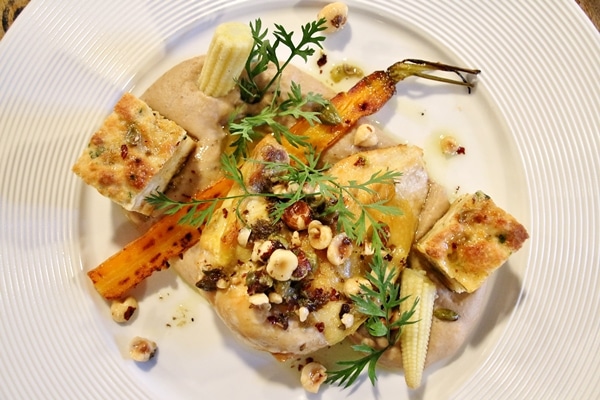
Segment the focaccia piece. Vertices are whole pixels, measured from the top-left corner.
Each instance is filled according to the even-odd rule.
[[[490,197],[479,190],[474,194],[465,194],[454,201],[447,212],[416,244],[415,248],[428,259],[444,277],[449,288],[458,293],[466,292],[471,293],[478,289],[491,273],[504,264],[510,255],[520,249],[529,236],[524,226],[511,215],[496,205]]]
[[[93,135],[87,147],[73,166],[73,171],[87,183],[97,189],[100,194],[107,197],[127,210],[149,215],[153,208],[144,200],[152,191],[163,191],[194,148],[195,143],[179,125],[152,110],[146,103],[129,93],[125,93],[101,126]]]

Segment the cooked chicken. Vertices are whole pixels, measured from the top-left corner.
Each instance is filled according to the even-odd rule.
[[[368,249],[353,243],[329,221],[321,220],[319,227],[327,226],[332,231],[330,243],[326,248],[316,249],[311,244],[309,226],[290,228],[291,220],[289,215],[273,225],[266,211],[271,205],[261,197],[248,197],[242,200],[236,199],[226,200],[205,229],[199,244],[173,265],[187,281],[199,287],[224,322],[236,335],[255,348],[281,355],[309,354],[319,349],[339,342],[357,329],[364,320],[363,316],[355,311],[349,296],[352,285],[347,283],[363,280],[368,270]],[[399,216],[372,212],[375,219],[386,224],[390,230],[387,246],[391,263],[401,268],[405,265],[418,223],[418,217],[428,192],[429,180],[422,158],[422,150],[413,146],[399,145],[393,147],[358,153],[336,163],[328,172],[342,185],[350,181],[365,182],[373,173],[390,169],[403,173],[395,184],[380,184],[372,188],[376,194],[358,191],[354,195],[364,204],[383,200],[403,211]],[[277,184],[277,171],[270,171],[264,164],[249,162],[242,167],[246,188],[259,193],[272,191]],[[285,150],[272,139],[264,139],[255,150],[254,158],[272,162],[289,162]],[[235,196],[244,193],[243,187],[235,186],[229,194]],[[348,198],[345,206],[354,211],[359,206]],[[251,232],[248,240],[239,240],[249,226]],[[302,216],[301,207],[289,207]],[[312,220],[318,220],[310,212]]]

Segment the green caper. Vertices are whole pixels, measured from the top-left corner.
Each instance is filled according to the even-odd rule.
[[[320,110],[320,119],[322,123],[330,125],[335,125],[341,123],[342,121],[341,117],[338,112],[334,105],[329,102],[327,102],[325,106]]]
[[[459,314],[456,312],[452,310],[445,308],[436,308],[434,311],[434,316],[439,319],[441,320],[448,321],[455,321],[459,319]]]
[[[139,144],[141,140],[141,134],[136,125],[134,124],[130,124],[126,133],[125,138],[126,143],[130,145],[135,146]]]
[[[359,68],[350,64],[345,63],[340,65],[335,66],[330,72],[330,76],[332,80],[336,83],[340,82],[342,79],[356,77],[360,78],[360,77],[364,76],[364,72]]]

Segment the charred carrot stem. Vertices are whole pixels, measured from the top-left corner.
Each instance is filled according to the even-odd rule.
[[[414,76],[426,79],[463,86],[471,88],[475,86],[475,82],[473,78],[478,75],[481,71],[477,69],[470,69],[436,62],[432,62],[418,59],[406,59],[390,66],[386,71],[391,78],[397,83],[405,79],[410,76]],[[458,75],[459,79],[443,77],[444,76],[434,75],[434,72],[450,72]]]

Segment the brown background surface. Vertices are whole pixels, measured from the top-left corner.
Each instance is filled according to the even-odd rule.
[[[0,9],[2,12],[2,25],[0,31],[0,39],[3,37],[6,31],[18,16],[23,9],[29,2],[31,0],[0,0]],[[594,24],[600,31],[600,0],[574,0],[583,10]]]
[[[575,0],[581,7],[591,20],[595,24],[596,28],[600,30],[600,0]]]

